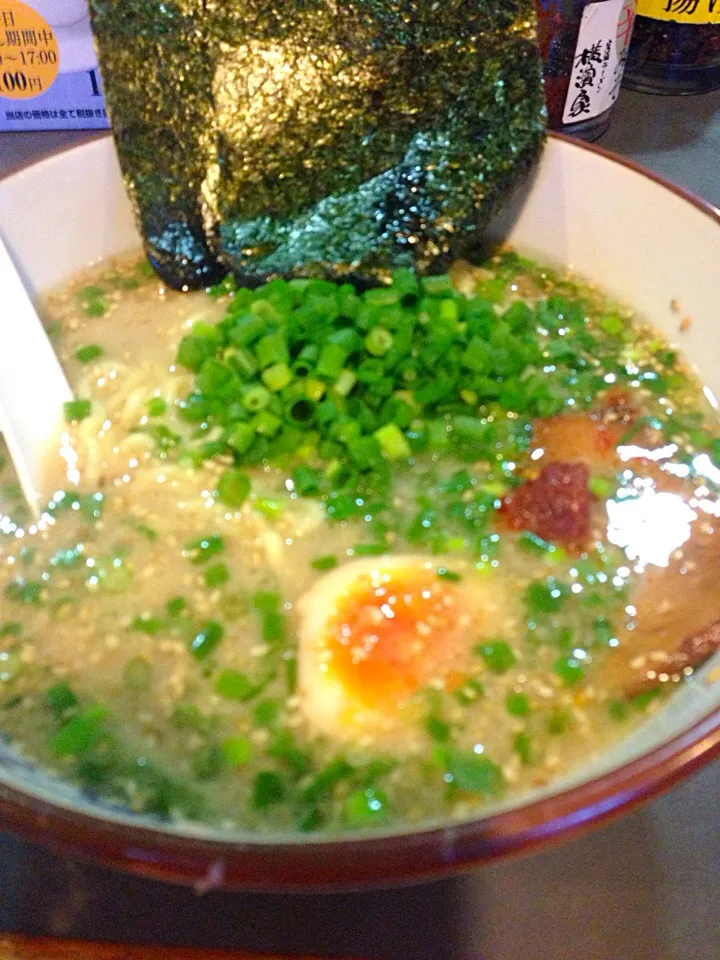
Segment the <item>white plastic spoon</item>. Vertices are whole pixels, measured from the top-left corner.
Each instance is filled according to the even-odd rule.
[[[0,431],[4,437],[24,494],[33,513],[37,518],[40,508],[39,497],[43,465],[48,453],[48,444],[58,431],[63,415],[63,404],[72,399],[72,392],[63,370],[27,291],[0,235],[0,362]]]

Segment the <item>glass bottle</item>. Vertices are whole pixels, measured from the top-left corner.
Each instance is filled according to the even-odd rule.
[[[608,130],[614,105],[618,97],[634,22],[635,0],[536,0],[539,44],[544,65],[544,78],[550,128],[588,140],[595,140]]]
[[[694,94],[720,89],[720,0],[638,0],[636,24],[626,66],[624,86],[645,92],[667,94]]]

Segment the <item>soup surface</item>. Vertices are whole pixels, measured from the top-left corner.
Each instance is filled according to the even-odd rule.
[[[227,282],[207,293],[179,295],[162,289],[143,264],[106,264],[48,299],[45,312],[78,398],[66,406],[63,433],[48,459],[47,508],[38,525],[30,522],[8,465],[3,471],[1,532],[0,728],[22,752],[91,792],[143,812],[259,831],[363,828],[473,813],[488,801],[540,787],[624,735],[717,645],[720,610],[720,538],[716,535],[720,455],[716,415],[671,346],[594,289],[507,252],[480,269],[459,264],[450,275],[418,280],[401,270],[388,287],[366,291],[319,281],[275,281],[252,292]]]

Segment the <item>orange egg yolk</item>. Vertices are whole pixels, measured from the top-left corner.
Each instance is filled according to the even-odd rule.
[[[459,615],[456,592],[451,585],[434,579],[431,573],[399,570],[360,579],[342,599],[336,614],[330,621],[326,649],[331,653],[328,667],[348,692],[365,705],[376,707],[395,702],[411,694],[448,671],[461,644],[464,618]]]

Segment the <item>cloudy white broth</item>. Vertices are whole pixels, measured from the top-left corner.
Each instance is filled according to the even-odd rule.
[[[715,533],[720,479],[717,417],[677,354],[655,331],[587,285],[507,252],[480,268],[464,266],[420,282],[408,271],[396,272],[390,285],[366,291],[316,280],[274,281],[252,292],[227,282],[208,292],[180,294],[164,290],[142,263],[105,264],[47,299],[44,311],[76,393],[48,462],[47,508],[37,526],[28,517],[9,464],[3,467],[1,539],[0,730],[23,754],[96,796],[162,817],[258,831],[363,829],[480,813],[484,805],[543,786],[627,734],[715,648],[720,616],[720,540]]]

